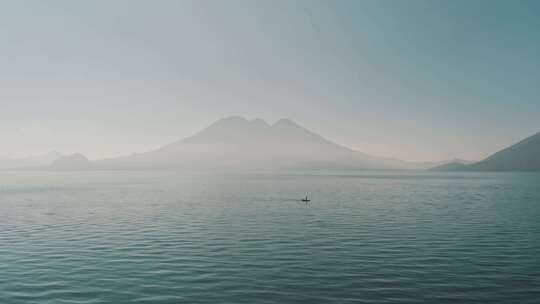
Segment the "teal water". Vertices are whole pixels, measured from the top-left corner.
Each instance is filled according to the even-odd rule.
[[[540,303],[540,173],[460,173],[390,172],[258,174],[185,174],[166,172],[1,172],[0,177],[0,303],[367,303]],[[313,201],[307,205],[298,200],[308,191]]]

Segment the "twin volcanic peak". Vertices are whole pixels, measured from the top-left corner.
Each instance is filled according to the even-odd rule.
[[[249,120],[238,116],[232,116],[218,121],[194,135],[152,151],[127,156],[95,161],[90,161],[80,153],[58,158],[50,168],[58,170],[71,170],[94,169],[108,170],[113,169],[143,169],[147,170],[180,169],[200,170],[199,169],[363,169],[425,169],[436,166],[433,170],[450,171],[540,171],[540,132],[477,163],[458,161],[435,164],[406,162],[398,160],[371,156],[348,148],[328,140],[288,119],[282,119],[271,125],[260,119]]]
[[[132,169],[130,168],[147,169],[287,169],[293,168],[298,169],[330,168],[381,169],[398,168],[399,161],[373,157],[334,143],[288,119],[282,119],[271,125],[260,119],[248,120],[237,115],[219,120],[196,134],[153,151],[119,158],[104,160],[96,162],[97,166],[103,168]]]
[[[58,170],[83,170],[92,169],[93,165],[91,161],[83,155],[79,153],[75,153],[70,155],[62,156],[57,159],[52,163],[51,168]]]
[[[274,124],[270,125],[262,119],[258,119],[248,120],[239,116],[234,116],[222,119],[214,123],[205,129],[177,143],[202,143],[206,144],[215,143],[243,144],[254,143],[269,143],[276,144],[276,142],[287,140],[289,141],[294,139],[300,142],[316,139],[323,140],[323,138],[303,128],[291,120],[287,119],[281,119]]]

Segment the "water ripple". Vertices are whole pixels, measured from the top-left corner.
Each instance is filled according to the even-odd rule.
[[[531,174],[438,174],[434,173],[284,174],[192,175],[171,173],[129,172],[30,173],[0,173],[0,303],[270,303],[537,303],[540,296],[540,175]],[[292,198],[311,192],[314,201],[307,205]]]

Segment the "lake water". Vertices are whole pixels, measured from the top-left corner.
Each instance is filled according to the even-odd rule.
[[[508,173],[342,172],[271,174],[229,174],[153,172],[0,172],[0,303],[380,303],[540,303],[540,174]],[[312,200],[308,205],[298,200],[309,192]]]

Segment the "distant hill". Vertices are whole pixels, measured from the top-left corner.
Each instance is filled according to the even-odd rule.
[[[63,156],[61,154],[55,151],[53,151],[40,155],[32,156],[16,158],[0,158],[0,169],[20,169],[42,167],[49,166],[58,159]]]
[[[431,171],[463,171],[467,169],[468,165],[460,162],[452,162],[440,165],[439,165],[429,169]]]
[[[429,167],[430,172],[431,171],[453,171],[462,170],[468,166],[466,165],[469,165],[475,163],[475,161],[466,160],[460,159],[450,159],[452,160],[443,161],[436,163]]]
[[[540,171],[540,132],[519,142],[494,154],[483,160],[477,163],[467,166],[466,170],[477,171]]]
[[[74,154],[60,157],[51,165],[51,169],[58,170],[86,170],[94,168],[94,164],[90,161],[83,155],[79,153]]]
[[[282,119],[271,125],[260,119],[248,120],[242,117],[232,116],[218,121],[192,136],[178,141],[153,151],[118,158],[96,161],[95,165],[99,168],[106,169],[286,169],[409,169],[421,165],[396,160],[371,156],[334,143],[306,129],[289,119]]]
[[[457,163],[455,162],[434,167],[429,170],[438,171],[540,171],[540,133],[538,133],[494,154],[481,161],[470,164]]]

